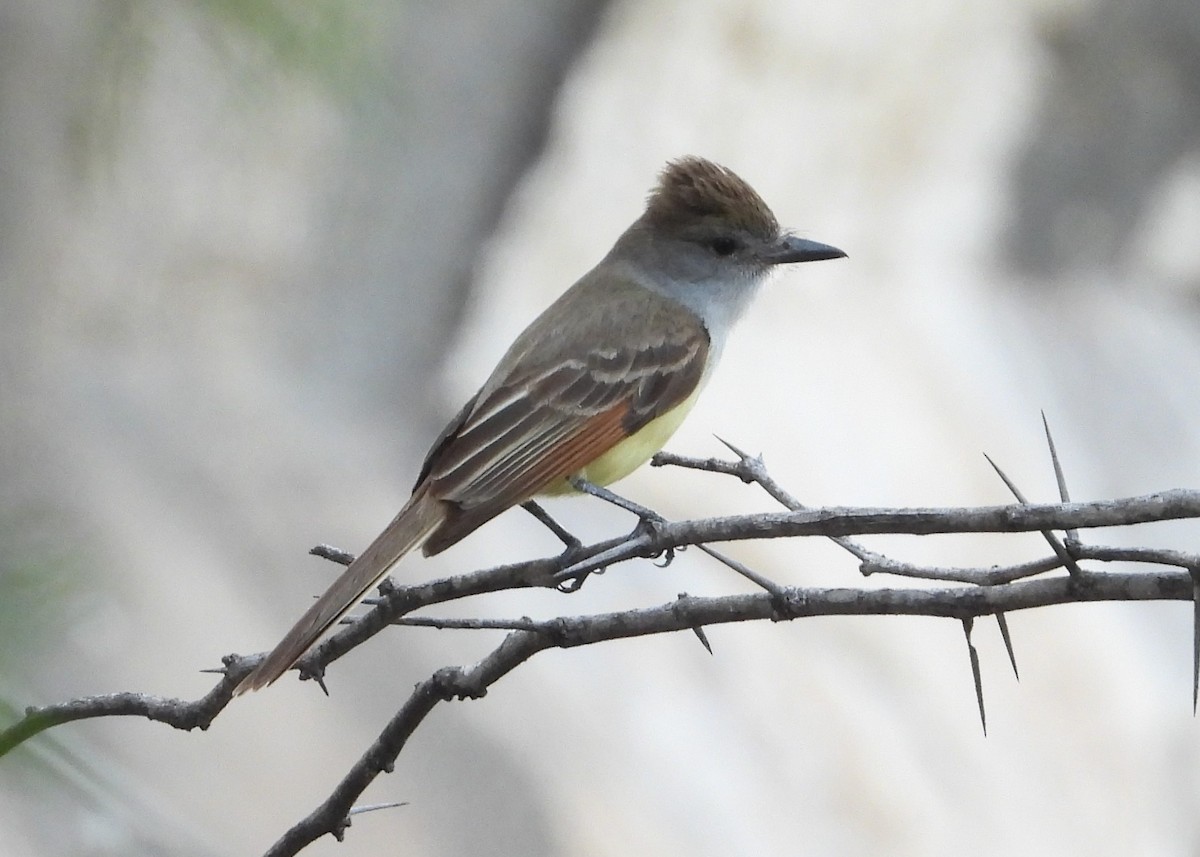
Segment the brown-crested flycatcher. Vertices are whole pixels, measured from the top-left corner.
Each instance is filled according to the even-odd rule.
[[[730,330],[774,265],[844,257],[842,250],[781,232],[775,216],[756,192],[730,170],[695,156],[668,163],[648,199],[645,212],[620,236],[607,256],[532,322],[508,350],[483,386],[449,423],[428,453],[410,499],[386,528],[311,607],[237,689],[237,694],[273,683],[377,583],[400,558],[419,545],[428,556],[448,548],[503,511],[537,496],[570,493],[572,476],[603,486],[625,477],[659,451],[687,414],[716,364]]]

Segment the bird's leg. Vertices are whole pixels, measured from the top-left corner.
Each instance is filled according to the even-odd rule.
[[[573,564],[583,546],[581,541],[560,524],[539,504],[531,499],[521,504],[522,508],[533,516],[563,542],[564,550],[559,558],[568,566]],[[573,580],[561,583],[557,587],[560,591],[568,593],[578,591],[588,575],[584,574]]]
[[[666,519],[658,513],[623,497],[602,486],[596,485],[581,477],[568,477],[568,483],[582,493],[588,494],[616,506],[637,516],[639,521],[630,537],[635,537],[651,530],[656,524],[665,523]],[[660,566],[665,567],[673,561],[677,549],[672,547],[654,556],[664,558]]]
[[[580,477],[571,477],[567,480],[571,486],[582,493],[588,494],[616,506],[637,516],[641,521],[664,522],[663,516],[650,509],[618,495],[605,487],[600,486]]]
[[[582,542],[560,524],[539,504],[531,499],[521,504],[522,508],[533,516],[563,542],[565,549],[564,554],[570,556],[579,550],[582,546]]]

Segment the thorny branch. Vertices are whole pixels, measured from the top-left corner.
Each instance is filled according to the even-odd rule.
[[[391,624],[510,630],[496,649],[471,667],[445,667],[420,684],[371,745],[321,805],[288,831],[268,850],[267,855],[292,855],[327,833],[341,840],[354,814],[377,808],[354,805],[378,774],[391,771],[407,740],[439,702],[482,697],[493,683],[542,650],[593,644],[613,639],[691,630],[705,643],[704,626],[756,620],[784,621],[819,615],[924,615],[962,621],[982,720],[984,716],[982,686],[970,633],[975,617],[997,616],[1011,659],[1012,649],[1004,616],[1007,612],[1064,603],[1106,600],[1194,600],[1200,585],[1200,554],[1153,548],[1116,548],[1085,544],[1077,530],[1142,524],[1160,520],[1200,518],[1200,491],[1178,490],[1108,501],[1072,504],[1048,428],[1047,433],[1062,503],[1030,505],[1004,473],[996,469],[1019,501],[1017,505],[948,509],[807,508],[772,479],[762,461],[728,444],[736,459],[697,459],[661,453],[651,463],[709,471],[758,485],[787,511],[671,523],[648,510],[630,535],[587,546],[570,546],[560,556],[521,562],[405,587],[385,579],[368,610],[313,650],[298,665],[301,677],[322,680],[329,665]],[[660,557],[693,544],[755,582],[761,590],[750,594],[700,598],[684,594],[669,604],[620,612],[546,620],[450,620],[408,615],[421,608],[495,591],[533,587],[576,588],[589,574],[630,559]],[[712,542],[801,536],[827,536],[854,556],[863,575],[882,574],[955,584],[949,587],[916,589],[799,588],[781,585],[711,549]],[[125,692],[28,709],[23,718],[0,733],[0,756],[47,728],[83,718],[135,715],[183,729],[205,729],[232,699],[232,691],[263,655],[224,657],[220,680],[209,693],[194,702]],[[1007,567],[967,568],[915,566],[872,551],[852,537],[873,534],[1043,532],[1054,554]],[[1104,572],[1080,568],[1080,561],[1137,563],[1154,567],[1144,571]],[[353,557],[322,545],[312,552],[343,564]],[[1200,665],[1200,612],[1193,641],[1194,662]],[[1193,700],[1200,691],[1200,670],[1194,670]]]

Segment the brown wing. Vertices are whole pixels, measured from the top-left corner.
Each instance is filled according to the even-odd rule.
[[[516,342],[472,402],[453,420],[426,459],[421,481],[433,496],[447,505],[447,517],[423,545],[427,555],[440,552],[504,510],[525,501],[553,483],[576,472],[657,417],[685,401],[700,383],[708,357],[709,337],[698,319],[678,304],[627,281],[608,282],[599,304],[588,293],[597,284],[585,278],[537,319]]]

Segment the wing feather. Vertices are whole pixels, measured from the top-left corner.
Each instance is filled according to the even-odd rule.
[[[447,503],[447,518],[425,544],[426,553],[435,553],[449,546],[497,514],[528,499],[554,483],[577,472],[661,414],[666,413],[691,396],[703,378],[708,356],[709,338],[699,319],[676,303],[629,281],[614,284],[601,308],[569,305],[588,296],[580,293],[585,279],[550,308],[518,339],[479,393],[449,426],[427,458],[421,480],[432,496]],[[569,337],[559,319],[572,318]],[[579,349],[582,342],[592,343],[587,351]]]

